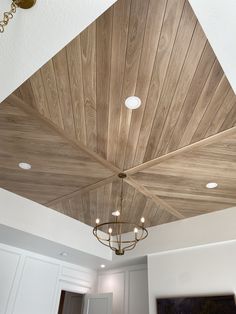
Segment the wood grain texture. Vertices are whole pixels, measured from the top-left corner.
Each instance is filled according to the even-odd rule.
[[[145,169],[133,175],[132,178],[147,189],[150,194],[156,195],[186,217],[193,216],[235,206],[236,202],[236,197],[235,193],[236,185],[236,149],[236,131],[234,128],[234,132],[229,133],[215,141],[207,145],[200,146],[167,159],[151,167]],[[207,189],[205,185],[209,182],[216,182],[219,186],[215,189]]]
[[[28,178],[23,182],[23,174],[18,172],[15,180],[12,171],[4,162],[4,154],[1,155],[2,167],[8,188],[26,195],[32,183],[30,198],[47,204],[62,212],[91,225],[97,215],[108,220],[111,209],[116,208],[120,186],[116,179],[117,172],[125,170],[128,175],[126,187],[126,209],[123,216],[127,219],[133,219],[144,211],[149,226],[233,206],[234,198],[232,192],[226,178],[221,182],[220,177],[224,178],[223,168],[226,174],[229,166],[235,167],[233,160],[226,162],[227,152],[232,160],[236,122],[236,97],[188,1],[183,0],[119,0],[20,87],[15,93],[18,98],[10,98],[6,107],[1,109],[3,118],[10,111],[8,121],[12,119],[13,109],[23,111],[25,115],[34,116],[27,126],[27,121],[22,119],[25,129],[23,133],[19,130],[22,141],[27,139],[34,147],[35,133],[33,122],[42,123],[63,142],[62,151],[65,156],[57,171],[60,179],[67,156],[71,179],[65,178],[63,182],[48,174],[51,189],[41,185],[37,193],[37,184]],[[46,150],[58,150],[57,141],[48,149],[45,135],[39,132],[36,139],[46,141],[35,150],[42,148],[36,159],[45,161]],[[220,175],[211,177],[219,181],[218,196],[212,191],[205,191],[203,182],[214,172]],[[125,98],[136,94],[142,101],[142,105],[139,109],[131,111],[124,106]],[[18,161],[23,150],[18,142],[12,140],[11,144]],[[89,162],[71,157],[67,147],[80,156],[81,152],[87,156]],[[6,146],[6,135],[14,130],[2,127],[2,138]],[[82,172],[71,171],[79,163]],[[84,182],[84,174],[88,171],[89,181]],[[226,153],[220,152],[218,146],[225,147]],[[197,176],[191,179],[187,174],[192,172]],[[41,184],[40,177],[34,179]],[[35,116],[35,109],[40,114]],[[94,165],[99,165],[97,171]]]
[[[0,186],[11,191],[43,204],[61,196],[95,183],[111,176],[113,172],[90,156],[88,153],[77,147],[75,148],[50,125],[45,120],[41,119],[39,114],[33,114],[34,110],[32,109],[28,112],[21,108],[21,101],[17,102],[15,97],[11,97],[2,103],[0,109],[0,165],[1,169],[0,174]],[[18,162],[27,162],[32,165],[32,169],[28,171],[21,170],[18,166]]]
[[[89,191],[84,191],[69,199],[53,204],[51,207],[59,211],[83,222],[89,225],[94,226],[96,218],[100,218],[101,221],[113,221],[114,219],[112,212],[120,206],[120,179],[112,181],[113,182],[91,190]],[[126,221],[137,223],[139,223],[141,217],[145,216],[147,220],[146,224],[148,227],[170,222],[175,221],[177,218],[163,209],[161,205],[157,205],[152,200],[147,198],[141,193],[131,186],[124,182],[124,197],[122,217]],[[133,226],[123,229],[123,232],[132,231]],[[74,208],[71,204],[77,204]],[[88,209],[92,208],[92,210]]]
[[[45,116],[53,121],[69,135],[121,169],[128,169],[227,129],[234,125],[234,117],[230,119],[230,111],[234,112],[233,105],[236,98],[224,74],[188,1],[184,0],[119,0],[76,38],[28,81],[19,88],[17,95],[36,108]],[[138,95],[142,101],[142,106],[133,112],[124,106],[125,99],[132,95]],[[212,120],[213,114],[220,123],[219,129]]]

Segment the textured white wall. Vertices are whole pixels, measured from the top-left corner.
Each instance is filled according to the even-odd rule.
[[[36,6],[28,11],[18,10],[14,18],[9,24],[4,34],[0,34],[0,103],[29,77],[66,45],[117,0],[72,0],[68,1],[62,0],[38,0]],[[1,0],[0,5],[0,14],[8,9],[10,4],[10,0]]]
[[[236,240],[230,242],[189,249],[178,250],[166,253],[161,253],[154,255],[149,255],[148,260],[149,298],[149,314],[156,314],[156,298],[167,297],[196,296],[230,294],[235,294],[236,290],[236,271],[235,267],[236,253]]]
[[[0,314],[57,314],[59,305],[61,290],[66,290],[81,293],[93,292],[96,280],[96,272],[94,271],[67,263],[13,247],[4,245],[0,243]]]

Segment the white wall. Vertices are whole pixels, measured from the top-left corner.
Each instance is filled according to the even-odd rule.
[[[139,242],[134,250],[127,252],[123,258],[124,261],[129,259],[136,258],[155,253],[184,248],[189,248],[201,245],[211,244],[229,241],[236,239],[236,207],[231,208],[182,220],[154,227],[148,228],[149,234],[148,238],[143,241]],[[114,262],[118,261],[119,257],[114,254],[113,257]]]
[[[207,245],[205,246],[173,251],[151,255],[148,258],[149,297],[149,304],[150,314],[156,314],[156,298],[164,297],[195,296],[214,295],[231,294],[236,292],[236,269],[235,265],[236,257],[236,240],[224,243]]]
[[[0,224],[12,228],[25,232],[34,236],[40,237],[45,239],[68,247],[79,251],[88,254],[104,259],[111,260],[112,256],[111,250],[99,243],[93,235],[91,227],[49,208],[0,188]],[[2,239],[1,242],[5,242]]]
[[[147,269],[147,265],[136,265],[127,267],[100,272],[98,275],[98,293],[106,293],[113,292],[113,314],[148,314],[148,286]]]
[[[0,244],[0,314],[57,314],[59,303],[61,290],[71,291],[81,293],[93,292],[96,280],[96,272],[86,268],[84,268],[55,259],[50,258],[10,246]]]
[[[73,0],[67,1],[63,0],[51,1],[44,1],[38,0],[34,8],[27,10],[18,10],[13,19],[8,25],[4,34],[1,34],[0,47],[0,102],[10,94],[29,77],[68,43],[100,15],[110,6],[116,1],[114,0]],[[0,12],[8,11],[10,4],[10,0],[0,0]]]

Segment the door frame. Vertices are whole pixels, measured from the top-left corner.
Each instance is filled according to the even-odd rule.
[[[54,314],[57,314],[59,309],[61,293],[63,290],[66,291],[80,294],[85,295],[88,293],[90,293],[92,289],[89,287],[78,282],[78,283],[73,282],[66,280],[60,279],[59,282],[57,289],[57,295],[55,305]]]

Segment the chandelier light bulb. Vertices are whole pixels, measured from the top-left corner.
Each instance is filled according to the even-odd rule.
[[[138,232],[138,228],[134,228],[134,233],[137,234]]]
[[[96,224],[99,224],[100,223],[100,219],[98,217],[96,220]]]
[[[143,216],[140,221],[142,222],[140,223],[145,223],[145,218]]]
[[[120,211],[118,210],[116,211],[115,211],[111,214],[114,216],[119,217],[120,215]]]
[[[109,228],[108,232],[110,233],[108,234],[112,234],[112,228]]]

